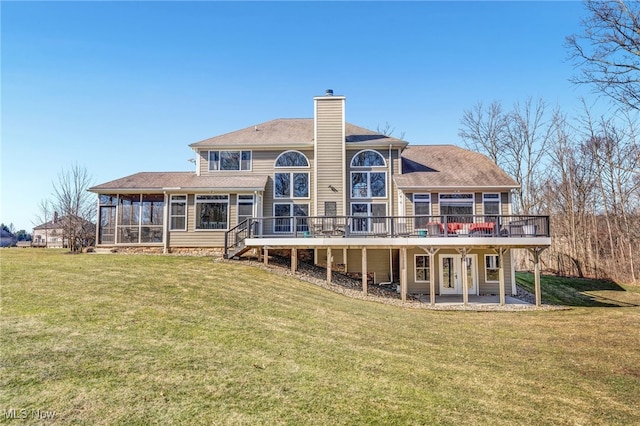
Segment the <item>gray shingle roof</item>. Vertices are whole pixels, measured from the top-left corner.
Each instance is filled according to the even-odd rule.
[[[482,154],[451,145],[408,146],[402,153],[402,166],[403,174],[394,176],[394,180],[400,189],[417,188],[481,188],[481,187],[506,189],[519,187],[518,183],[509,176],[486,156]]]
[[[222,173],[213,175],[198,176],[193,172],[141,172],[92,187],[89,191],[101,193],[108,191],[160,191],[164,189],[201,190],[225,190],[229,189],[240,190],[264,190],[269,176],[252,174],[248,175],[226,174]]]
[[[314,120],[310,118],[300,119],[277,119],[239,130],[210,138],[191,144],[191,148],[203,148],[221,146],[244,146],[255,148],[262,146],[271,146],[304,145],[313,146],[314,138]],[[387,147],[390,143],[403,146],[408,144],[404,141],[383,135],[378,132],[363,128],[349,123],[345,123],[346,143],[379,143]]]

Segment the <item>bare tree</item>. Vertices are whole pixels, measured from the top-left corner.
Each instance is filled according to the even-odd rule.
[[[534,103],[531,98],[523,103],[516,103],[513,110],[507,115],[507,124],[505,130],[505,162],[503,167],[521,186],[516,192],[515,207],[516,212],[523,214],[531,214],[537,212],[540,204],[538,196],[541,184],[544,180],[545,167],[542,167],[546,159],[548,145],[556,128],[553,122],[559,118],[560,113],[556,110],[551,117],[547,117],[545,102],[540,99]]]
[[[95,214],[95,206],[93,202],[93,198],[88,190],[92,184],[91,179],[86,168],[80,166],[76,164],[68,170],[63,170],[59,173],[57,182],[53,182],[54,196],[55,200],[54,202],[55,210],[60,212],[62,223],[63,233],[63,237],[66,241],[71,251],[76,251],[82,248],[93,234],[91,223]]]
[[[604,94],[623,106],[640,110],[640,3],[634,1],[612,0],[586,0],[585,3],[589,16],[582,21],[583,33],[566,37],[566,44],[574,62],[581,72],[572,79],[573,83],[592,85],[596,92]]]
[[[489,107],[485,108],[480,100],[473,108],[464,111],[459,134],[469,149],[486,154],[496,164],[500,164],[504,154],[505,138],[505,134],[507,123],[507,116],[503,114],[501,104],[497,101],[493,101]]]

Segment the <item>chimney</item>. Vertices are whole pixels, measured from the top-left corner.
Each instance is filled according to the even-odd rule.
[[[57,223],[59,218],[58,212],[56,212],[58,211],[54,212],[53,223]]]
[[[314,138],[315,144],[314,148],[315,168],[315,214],[319,216],[332,215],[346,215],[346,181],[345,116],[345,104],[346,98],[342,96],[334,96],[333,89],[327,89],[324,96],[314,97]]]

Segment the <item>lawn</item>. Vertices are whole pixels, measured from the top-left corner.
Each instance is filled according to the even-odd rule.
[[[22,412],[33,422],[39,412],[56,412],[52,422],[86,424],[483,424],[500,425],[541,424],[640,424],[640,307],[640,294],[633,288],[619,287],[630,294],[624,307],[575,307],[569,310],[500,312],[448,312],[411,309],[352,299],[303,282],[239,263],[212,262],[210,258],[119,255],[69,255],[56,250],[1,249],[0,421]]]

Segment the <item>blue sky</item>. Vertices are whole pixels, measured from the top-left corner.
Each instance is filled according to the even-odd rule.
[[[5,2],[1,4],[2,81],[1,180],[0,221],[31,231],[42,199],[49,198],[58,172],[75,164],[88,168],[96,185],[140,171],[176,171],[192,169],[190,143],[280,117],[312,117],[312,98],[330,88],[347,98],[346,118],[351,123],[373,129],[388,122],[412,144],[462,144],[457,134],[462,113],[480,101],[500,100],[507,109],[516,101],[539,97],[570,112],[577,110],[579,96],[591,96],[586,88],[576,88],[568,80],[574,71],[563,45],[565,36],[577,32],[585,12],[580,2],[115,2]]]

